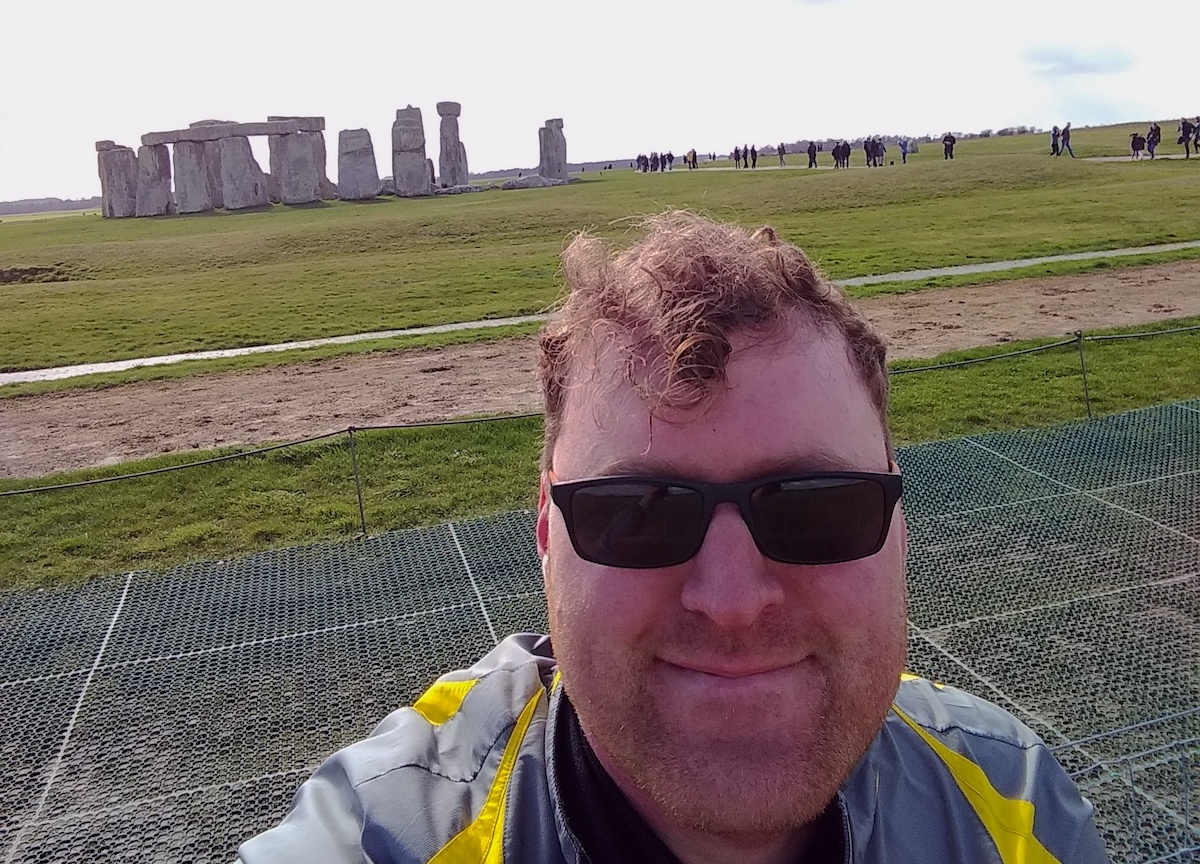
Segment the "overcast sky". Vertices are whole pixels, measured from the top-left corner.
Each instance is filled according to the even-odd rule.
[[[136,148],[142,133],[178,128],[198,119],[262,120],[269,114],[321,115],[327,119],[328,175],[336,181],[337,130],[365,126],[372,134],[381,176],[390,174],[390,128],[397,108],[410,103],[423,109],[429,154],[437,163],[437,100],[462,102],[460,128],[472,171],[537,165],[537,128],[549,117],[563,117],[570,161],[616,159],[651,150],[729,151],[736,145],[880,133],[920,134],[1071,122],[1078,125],[1200,114],[1195,44],[1200,2],[1165,0],[1148,6],[1068,0],[904,2],[897,0],[766,0],[716,3],[538,0],[350,0],[319,4],[218,0],[124,4],[76,0],[0,0],[0,200],[99,195],[94,141],[107,138]],[[265,141],[255,147],[266,170]]]

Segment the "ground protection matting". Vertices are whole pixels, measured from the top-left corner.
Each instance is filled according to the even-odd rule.
[[[545,629],[540,568],[534,551],[531,512],[516,512],[481,520],[187,566],[162,574],[132,573],[72,588],[0,594],[0,862],[230,861],[240,841],[280,820],[298,784],[332,751],[365,735],[392,709],[412,701],[439,673],[470,664],[510,631]],[[1040,430],[989,434],[902,449],[910,538],[910,668],[917,674],[971,690],[1011,710],[1046,738],[1097,808],[1097,819],[1115,862],[1196,860],[1200,839],[1200,506],[1200,403],[1192,401]]]

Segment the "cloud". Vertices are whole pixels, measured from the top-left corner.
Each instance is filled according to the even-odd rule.
[[[1102,47],[1087,49],[1047,46],[1030,46],[1023,51],[1023,59],[1033,67],[1036,74],[1048,77],[1096,75],[1112,75],[1128,71],[1134,64],[1134,56],[1122,48],[1114,47]]]

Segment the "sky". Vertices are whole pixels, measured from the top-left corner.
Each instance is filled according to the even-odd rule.
[[[0,0],[0,200],[42,197],[80,198],[100,194],[94,141],[108,139],[137,148],[142,133],[179,128],[206,117],[251,122],[273,115],[325,116],[329,177],[336,181],[337,130],[366,127],[371,132],[381,176],[390,174],[390,131],[396,109],[411,104],[423,109],[428,153],[437,164],[438,100],[461,102],[460,128],[472,171],[537,166],[537,129],[547,118],[562,117],[570,161],[618,160],[654,150],[730,152],[735,145],[872,134],[937,134],[1017,126],[1088,125],[1200,114],[1194,39],[1200,5],[1192,0],[1163,0],[1150,6],[1071,0],[904,2],[897,0],[757,0],[753,3],[509,0],[347,0],[335,3],[208,0],[190,3],[114,4],[83,0]],[[256,154],[266,170],[266,140],[255,139]]]

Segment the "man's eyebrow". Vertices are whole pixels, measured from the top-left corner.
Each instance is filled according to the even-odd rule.
[[[835,454],[813,452],[757,461],[751,460],[747,477],[767,477],[806,473],[879,470],[877,466],[866,466]],[[654,476],[684,479],[695,479],[698,472],[692,467],[686,467],[667,457],[651,458],[636,456],[616,460],[601,467],[591,476]]]

